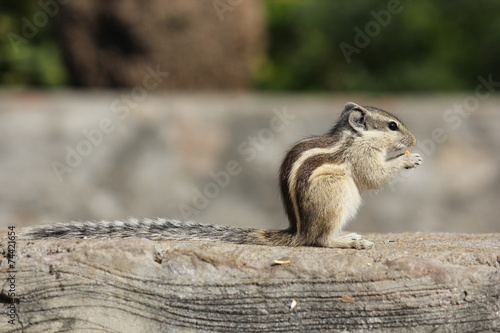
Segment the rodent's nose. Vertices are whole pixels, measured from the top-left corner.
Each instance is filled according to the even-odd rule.
[[[411,135],[411,142],[410,146],[415,146],[417,144],[417,140],[415,136],[413,135]]]

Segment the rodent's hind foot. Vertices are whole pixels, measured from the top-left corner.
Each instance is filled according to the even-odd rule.
[[[338,248],[352,248],[360,250],[373,248],[376,245],[372,242],[367,240],[361,235],[354,233],[351,233],[344,235],[331,239],[327,247]]]

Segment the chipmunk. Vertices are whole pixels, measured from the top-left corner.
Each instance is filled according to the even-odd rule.
[[[342,235],[342,231],[348,221],[354,218],[361,203],[360,191],[378,189],[385,184],[403,168],[413,168],[421,164],[423,158],[418,154],[405,152],[392,157],[388,154],[416,145],[416,138],[397,117],[376,107],[362,106],[350,102],[345,105],[339,119],[331,130],[323,136],[314,136],[298,142],[287,153],[280,168],[279,177],[283,204],[290,223],[288,229],[280,230],[241,228],[228,226],[199,224],[191,221],[185,222],[164,218],[150,219],[146,218],[138,219],[133,218],[123,221],[109,221],[58,223],[46,226],[37,226],[27,229],[21,236],[29,239],[50,238],[123,238],[136,237],[154,240],[207,240],[246,244],[281,246],[309,246],[364,249],[374,247],[373,243],[354,233]]]

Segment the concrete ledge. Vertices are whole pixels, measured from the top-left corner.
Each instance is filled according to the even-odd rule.
[[[207,331],[230,332],[311,332],[315,331],[384,332],[492,332],[500,326],[500,234],[399,233],[395,234],[371,234],[366,237],[376,242],[377,248],[365,251],[313,248],[263,247],[192,241],[178,242],[137,239],[16,241],[15,267],[8,268],[8,239],[2,238],[0,252],[3,256],[0,267],[2,285],[1,300],[4,304],[0,324],[1,332],[102,332],[186,332]],[[19,300],[13,311],[8,294],[13,287]],[[14,324],[9,324],[9,313],[15,313]]]

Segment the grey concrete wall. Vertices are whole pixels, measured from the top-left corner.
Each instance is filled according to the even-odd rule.
[[[486,87],[481,93],[435,96],[300,95],[141,94],[140,90],[97,92],[26,92],[0,91],[0,227],[29,225],[57,221],[96,219],[118,219],[130,216],[188,218],[203,222],[245,226],[279,228],[288,225],[281,206],[277,183],[277,170],[287,147],[301,138],[326,132],[336,120],[344,103],[348,101],[381,107],[398,115],[419,139],[419,146],[410,150],[422,152],[424,164],[417,169],[405,171],[381,192],[364,194],[365,204],[349,229],[361,232],[440,231],[469,232],[499,232],[500,194],[500,112],[500,98],[488,95]]]

